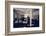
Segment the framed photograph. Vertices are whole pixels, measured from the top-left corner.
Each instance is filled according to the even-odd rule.
[[[30,2],[26,2],[14,1],[6,1],[5,4],[6,4],[5,9],[6,7],[5,12],[6,10],[5,14],[5,18],[6,28],[5,33],[6,31],[6,35],[12,35],[25,34],[31,34],[44,33],[45,31],[45,4],[43,3],[38,3]]]

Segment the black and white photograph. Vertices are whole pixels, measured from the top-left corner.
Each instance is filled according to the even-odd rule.
[[[42,30],[42,7],[40,6],[32,6],[28,5],[30,6],[26,5],[11,5],[10,10],[10,28],[12,29],[9,29],[13,32],[18,31],[31,31],[34,30],[32,31],[38,30]]]
[[[28,27],[26,28],[31,27],[39,27],[39,9],[35,9],[34,7],[34,9],[30,8],[13,8],[13,28],[21,28]]]
[[[6,29],[5,30],[6,34],[4,35],[9,36],[16,36],[21,35],[25,35],[29,34],[27,35],[32,34],[30,35],[35,34],[39,34],[43,33],[41,34],[45,33],[45,3],[43,3],[37,2],[39,3],[34,2],[24,1],[19,0],[21,1],[14,1],[16,0],[12,1],[14,0],[8,0],[10,1],[5,1],[5,5],[6,3],[5,8],[5,24],[6,28],[5,26]]]
[[[43,3],[36,3],[30,2],[32,3],[24,2],[19,2],[15,1],[17,2],[11,1],[13,2],[8,2],[6,5],[6,33],[12,35],[27,34],[34,34],[41,33],[45,32],[45,26],[44,28],[45,24],[44,21],[45,23],[44,19],[45,20],[44,18],[45,14],[44,16],[45,13],[44,8],[45,4]]]

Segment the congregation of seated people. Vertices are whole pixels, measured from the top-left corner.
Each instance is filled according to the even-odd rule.
[[[19,18],[18,19],[17,18],[14,19],[14,21],[13,21],[13,26],[14,26],[14,28],[19,28],[19,27],[39,27],[39,20],[36,19],[32,19],[32,23],[31,24],[33,24],[32,26],[30,26],[30,17],[24,18],[23,16],[22,18],[19,19]],[[38,18],[39,19],[39,17]],[[28,19],[26,20],[26,19]],[[25,19],[25,20],[24,20]],[[28,20],[28,21],[27,21]],[[23,23],[24,22],[24,23]]]

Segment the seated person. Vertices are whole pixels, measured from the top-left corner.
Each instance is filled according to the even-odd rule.
[[[37,18],[33,18],[32,21],[33,26],[31,27],[39,27],[39,15]]]

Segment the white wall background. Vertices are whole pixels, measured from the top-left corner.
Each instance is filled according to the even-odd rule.
[[[0,0],[0,36],[5,36],[5,0]],[[43,34],[34,34],[22,35],[15,35],[18,36],[46,36],[46,33],[42,33]],[[46,3],[46,0],[19,0],[19,1],[23,1],[34,2],[41,2],[39,3],[45,2]],[[46,4],[45,5],[45,19],[46,17]],[[45,28],[46,26],[46,22],[45,23]],[[44,20],[46,21],[46,19]],[[45,31],[46,32],[46,28]],[[18,0],[17,0],[17,1],[18,1]]]

